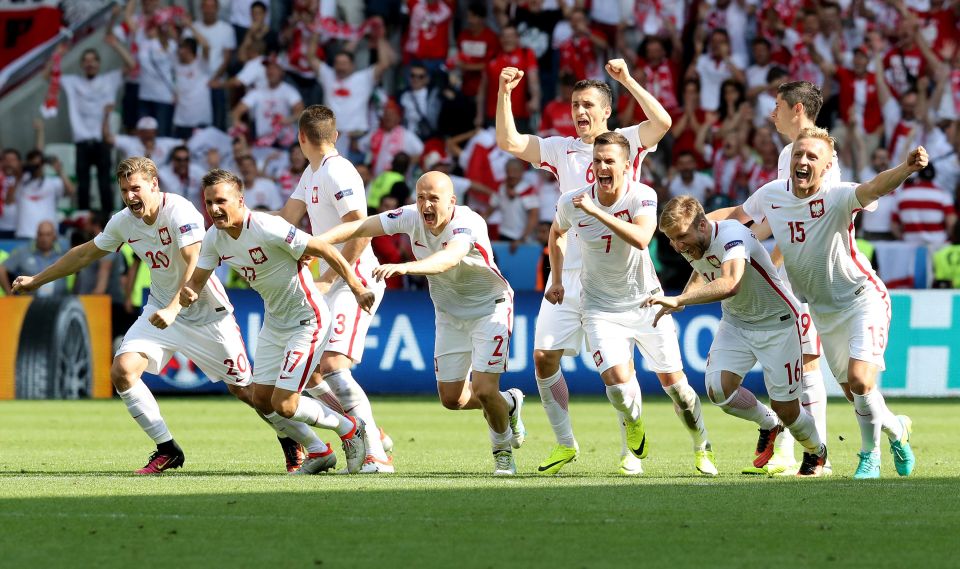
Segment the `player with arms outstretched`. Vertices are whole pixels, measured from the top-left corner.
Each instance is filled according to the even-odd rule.
[[[772,452],[767,433],[779,433],[786,426],[805,449],[798,476],[821,476],[827,455],[826,446],[817,433],[814,418],[800,406],[802,379],[800,321],[800,303],[784,285],[765,248],[748,228],[734,220],[708,221],[701,204],[692,196],[678,196],[667,203],[660,217],[660,229],[669,237],[671,244],[695,269],[681,295],[672,297],[652,296],[645,303],[661,307],[654,324],[664,315],[672,313],[688,305],[721,302],[722,318],[709,352],[705,377],[708,397],[726,413],[756,423],[761,431],[753,464],[761,465],[767,462]],[[765,386],[770,397],[772,410],[758,401],[754,394],[741,385],[744,375],[759,361],[763,369]]]
[[[103,231],[92,240],[73,248],[54,264],[35,276],[21,276],[14,281],[14,291],[32,291],[46,283],[74,273],[127,244],[149,268],[151,279],[150,294],[142,313],[125,335],[111,366],[111,381],[134,420],[158,446],[139,474],[155,474],[184,465],[185,457],[169,430],[155,398],[141,378],[142,373],[159,373],[176,351],[191,359],[212,381],[223,381],[230,392],[243,402],[253,405],[250,384],[250,367],[245,348],[231,305],[219,280],[214,277],[201,290],[195,307],[182,310],[179,301],[180,288],[191,277],[197,262],[204,233],[203,216],[187,200],[178,195],[160,192],[156,165],[148,158],[132,157],[119,162],[116,173],[125,209],[111,217]],[[269,422],[281,436],[289,471],[299,466],[300,457],[291,452],[297,443],[312,446],[324,444],[308,429],[281,417],[273,417]]]
[[[314,284],[308,267],[299,260],[304,256],[323,257],[347,283],[359,306],[369,310],[374,301],[374,294],[365,289],[336,249],[319,238],[311,237],[279,217],[263,212],[252,212],[244,205],[242,181],[235,174],[215,168],[203,176],[202,187],[207,212],[215,225],[204,238],[196,270],[180,294],[180,302],[185,306],[191,306],[221,261],[236,270],[264,300],[265,318],[258,337],[253,375],[253,402],[263,414],[275,413],[302,423],[335,431],[341,439],[349,473],[358,472],[366,455],[365,433],[362,420],[337,413],[319,402],[299,395],[314,368],[330,323],[329,312]],[[330,447],[318,455],[311,454],[303,467],[310,472],[329,470],[335,466],[336,459]]]
[[[824,341],[823,348],[830,368],[853,403],[861,433],[862,443],[855,478],[877,478],[880,474],[880,433],[887,434],[898,474],[905,477],[912,472],[915,460],[910,444],[911,420],[905,416],[896,416],[888,409],[876,383],[877,375],[883,368],[891,308],[889,294],[867,259],[857,249],[853,235],[854,219],[859,211],[874,208],[877,200],[891,192],[912,174],[927,166],[927,152],[921,146],[911,152],[906,161],[864,183],[832,183],[825,178],[833,156],[833,140],[825,130],[817,128],[802,129],[794,144],[789,178],[768,183],[731,212],[731,217],[741,222],[767,220],[783,256],[783,262],[797,297],[809,304],[812,317]]]
[[[439,396],[444,407],[454,410],[482,409],[489,427],[495,466],[494,475],[514,475],[517,471],[511,448],[519,448],[523,441],[524,432],[520,414],[523,395],[518,389],[499,391],[500,374],[506,372],[513,318],[513,291],[494,262],[484,219],[467,207],[457,205],[451,179],[441,172],[431,171],[421,176],[416,185],[416,203],[366,219],[343,224],[323,234],[320,238],[331,243],[340,243],[353,239],[405,233],[410,238],[416,260],[408,263],[382,265],[373,270],[378,281],[397,275],[426,275],[436,314],[436,332],[434,362]]]
[[[367,430],[367,454],[361,473],[393,473],[392,458],[387,457],[368,397],[352,375],[351,367],[361,362],[367,331],[385,290],[385,283],[372,279],[372,271],[379,263],[371,248],[369,239],[355,239],[337,247],[361,282],[375,294],[375,301],[369,312],[361,309],[352,292],[332,267],[326,266],[316,283],[332,313],[330,335],[305,390],[343,414],[351,414],[363,419]],[[280,212],[280,216],[296,226],[308,214],[312,233],[318,235],[340,224],[365,218],[367,209],[364,183],[354,166],[335,149],[338,134],[334,112],[323,105],[312,105],[302,112],[299,119],[299,144],[309,163],[292,195]]]
[[[498,147],[539,168],[551,171],[558,179],[560,192],[569,192],[596,181],[592,168],[594,139],[608,130],[607,122],[612,111],[612,91],[605,82],[585,79],[576,83],[572,94],[571,112],[578,137],[541,137],[518,133],[513,116],[511,94],[523,78],[523,71],[508,66],[501,71],[497,104],[496,127]],[[535,328],[534,359],[538,391],[558,444],[538,468],[538,472],[545,475],[555,474],[578,455],[578,446],[574,436],[568,410],[568,389],[560,367],[561,356],[578,354],[584,341],[579,298],[581,259],[576,231],[571,231],[560,245],[565,257],[562,277],[567,299],[562,305],[542,301]],[[631,180],[639,179],[640,167],[647,153],[653,150],[672,125],[670,115],[656,99],[634,80],[622,58],[607,62],[606,72],[631,93],[648,118],[641,124],[615,130],[627,138],[630,145],[629,163]],[[622,417],[619,421],[622,440],[620,472],[626,474],[643,472],[639,461],[628,451]],[[675,400],[675,404],[686,405],[685,400]]]
[[[570,300],[562,277],[565,259],[558,242],[569,230],[576,228],[583,254],[580,295],[584,329],[594,362],[606,387],[607,397],[623,419],[629,451],[638,459],[646,458],[649,448],[642,418],[640,389],[632,366],[634,345],[638,347],[664,388],[674,401],[681,401],[674,407],[693,439],[696,470],[705,475],[717,475],[698,397],[684,375],[676,331],[672,317],[663,318],[659,327],[653,325],[658,309],[644,306],[645,301],[662,290],[647,249],[656,229],[657,196],[653,188],[629,179],[631,172],[628,162],[631,147],[625,136],[615,132],[607,132],[595,137],[592,168],[598,178],[595,183],[561,196],[549,240],[549,253],[552,267],[551,284],[544,294],[548,302],[562,304]]]

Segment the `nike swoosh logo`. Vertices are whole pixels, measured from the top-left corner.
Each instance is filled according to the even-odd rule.
[[[426,247],[426,246],[418,241],[416,241],[413,243],[417,246],[424,247]]]
[[[280,375],[279,379],[282,380],[290,379],[294,376]]]
[[[574,154],[578,152],[575,150],[569,150],[565,152],[567,153],[565,154]]]
[[[234,258],[234,256],[223,256],[222,255],[221,260],[226,260]]]
[[[486,365],[491,366],[498,365],[504,361],[502,360],[498,360],[494,361],[488,361],[488,364]]]
[[[592,224],[588,224],[578,223],[578,227],[582,227],[580,228],[592,226]]]
[[[799,385],[788,392],[788,394],[792,394],[796,392],[799,387]]]
[[[539,472],[543,472],[559,464],[563,463],[567,459],[563,459],[556,461],[545,466],[538,466],[538,470]]]
[[[771,204],[771,209],[780,209],[782,206],[775,205]]]
[[[859,413],[855,408],[855,412],[858,416],[865,417],[869,417],[873,415],[871,413],[863,414]]]
[[[332,338],[327,341],[331,344],[339,341],[341,340],[336,338]]]
[[[137,238],[139,239],[128,239],[128,243],[131,244],[132,244],[138,241],[142,240],[142,238]]]
[[[643,454],[643,451],[645,446],[646,438],[644,433],[644,436],[638,448],[632,451],[634,454],[638,456]]]

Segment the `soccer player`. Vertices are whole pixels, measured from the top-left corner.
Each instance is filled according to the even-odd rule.
[[[436,334],[434,360],[439,396],[444,407],[454,410],[482,409],[489,427],[495,466],[494,475],[514,475],[517,471],[511,448],[519,448],[523,441],[524,431],[520,415],[523,395],[517,388],[499,392],[500,375],[506,371],[513,317],[513,292],[494,262],[484,219],[467,207],[456,205],[452,182],[445,173],[431,171],[421,176],[416,185],[416,203],[372,217],[343,224],[323,234],[320,238],[331,243],[403,233],[409,235],[417,261],[381,265],[373,270],[376,279],[381,280],[398,275],[426,275],[436,314]]]
[[[596,136],[608,131],[607,121],[612,111],[612,91],[604,81],[580,80],[573,88],[571,111],[578,137],[541,137],[518,133],[513,116],[511,94],[523,77],[523,71],[508,66],[501,71],[497,107],[496,124],[497,142],[500,148],[539,168],[551,171],[558,179],[560,192],[569,192],[594,182],[597,178],[590,167],[593,160],[593,144]],[[537,469],[543,475],[553,475],[578,456],[578,446],[573,433],[568,408],[568,389],[560,367],[561,356],[578,354],[583,343],[579,295],[581,263],[580,249],[575,230],[567,234],[562,278],[568,300],[560,305],[542,301],[535,328],[534,359],[537,383],[542,402],[558,444]],[[631,93],[648,118],[641,124],[615,130],[626,137],[630,144],[631,179],[638,179],[641,165],[647,153],[653,150],[672,125],[671,118],[663,106],[634,79],[622,58],[607,62],[606,71]],[[620,472],[624,474],[642,473],[640,462],[628,451],[623,421],[620,417],[621,440]],[[682,406],[690,399],[675,398],[674,402]]]
[[[338,251],[323,240],[308,235],[282,219],[265,212],[252,212],[244,205],[242,180],[233,173],[215,168],[204,176],[202,184],[207,212],[215,226],[204,238],[197,267],[180,296],[181,305],[189,306],[199,297],[195,291],[201,290],[221,262],[226,263],[245,278],[264,300],[265,320],[258,337],[253,375],[253,401],[262,414],[275,413],[302,423],[335,431],[341,439],[349,473],[359,472],[366,454],[365,432],[362,419],[341,415],[319,402],[299,395],[310,375],[330,324],[329,311],[313,282],[309,268],[299,260],[305,255],[324,258],[347,283],[359,306],[368,311],[373,304],[375,296],[362,285]],[[329,446],[325,454],[309,457],[319,466],[314,470],[329,470],[337,462]]]
[[[665,317],[659,327],[653,326],[657,308],[643,306],[645,301],[662,290],[647,248],[656,228],[657,195],[652,188],[630,179],[630,144],[626,137],[617,132],[605,132],[594,139],[592,171],[596,174],[596,183],[561,195],[549,240],[552,283],[544,294],[548,302],[560,304],[569,301],[562,277],[565,259],[558,242],[572,227],[577,229],[582,250],[581,306],[587,342],[611,403],[623,418],[628,447],[637,459],[645,458],[649,450],[642,418],[640,389],[632,365],[634,345],[638,347],[666,391],[676,403],[675,408],[693,438],[696,470],[705,475],[717,475],[697,393],[688,383],[683,370],[676,330],[672,317]]]
[[[766,249],[748,228],[734,220],[708,221],[702,206],[695,198],[685,195],[670,199],[660,216],[660,228],[694,269],[682,295],[670,297],[658,295],[646,299],[646,306],[662,306],[653,325],[664,315],[673,313],[688,305],[720,301],[723,315],[709,353],[705,378],[708,397],[726,413],[756,423],[761,434],[753,464],[761,465],[767,462],[774,449],[767,443],[772,434],[788,428],[805,449],[798,476],[821,476],[827,455],[826,446],[818,435],[814,419],[799,403],[802,375],[801,337],[799,332],[800,303],[784,285]],[[741,385],[744,375],[759,361],[763,369],[765,385],[771,400],[771,409],[759,402],[754,394]]]
[[[331,333],[305,390],[342,414],[351,414],[363,419],[367,430],[367,453],[361,473],[393,473],[394,468],[383,447],[368,397],[352,375],[350,367],[361,362],[367,331],[385,290],[385,283],[372,278],[372,271],[379,263],[370,246],[370,240],[365,238],[350,241],[337,247],[356,275],[375,295],[375,301],[369,312],[362,310],[345,281],[338,279],[333,267],[326,267],[317,283],[326,303],[333,311]],[[327,106],[313,105],[302,112],[299,118],[299,144],[309,162],[295,190],[280,212],[281,217],[297,226],[305,214],[309,214],[312,233],[317,236],[340,224],[365,218],[367,209],[364,183],[354,166],[338,152],[335,146],[338,135],[335,116]]]
[[[883,369],[891,308],[888,292],[866,258],[857,250],[853,236],[853,220],[860,210],[874,208],[877,200],[891,192],[914,173],[926,167],[929,158],[923,146],[913,150],[902,164],[879,174],[866,183],[832,183],[825,178],[833,156],[833,140],[825,130],[817,128],[802,129],[794,143],[789,179],[770,182],[733,210],[731,217],[741,222],[767,220],[783,256],[783,262],[797,297],[809,304],[812,318],[824,340],[823,348],[830,368],[853,404],[860,427],[862,442],[859,465],[853,478],[877,478],[880,474],[879,444],[881,431],[888,435],[897,473],[905,477],[912,472],[915,460],[910,444],[911,420],[905,416],[896,416],[888,409],[876,383],[877,373]]]
[[[37,275],[17,277],[13,287],[15,292],[35,290],[44,284],[75,273],[127,243],[150,270],[151,281],[150,294],[142,313],[125,335],[111,366],[111,381],[135,421],[158,447],[138,474],[155,474],[184,465],[184,453],[171,434],[155,398],[141,378],[144,372],[159,373],[176,351],[191,359],[212,381],[223,381],[230,392],[243,402],[253,406],[250,384],[250,365],[232,307],[219,280],[215,277],[201,289],[195,307],[181,310],[179,298],[181,287],[190,278],[199,257],[204,231],[203,217],[184,197],[159,191],[157,167],[152,160],[142,157],[131,157],[119,162],[116,173],[125,209],[111,217],[103,231],[92,240],[71,249],[57,262]],[[324,444],[309,428],[275,415],[265,417],[280,435],[289,471],[295,470],[303,459],[296,451],[297,442],[317,452],[327,450]]]

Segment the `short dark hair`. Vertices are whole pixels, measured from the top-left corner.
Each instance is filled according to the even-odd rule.
[[[355,62],[355,57],[353,53],[349,51],[343,50],[336,52],[333,57],[334,61],[337,57],[342,55],[347,57],[351,62]]]
[[[230,183],[234,185],[238,191],[242,194],[244,190],[244,186],[241,178],[232,172],[219,168],[211,170],[204,175],[201,181],[201,189],[204,190],[209,187],[222,183]]]
[[[8,154],[13,154],[18,160],[22,160],[22,155],[18,150],[14,148],[9,147],[3,149],[0,155],[4,156]]]
[[[171,151],[170,155],[171,157],[175,154],[179,152],[186,152],[189,158],[190,152],[190,151],[188,147],[184,145],[181,145],[174,147]]]
[[[322,105],[316,104],[308,107],[301,113],[298,122],[298,127],[300,131],[309,142],[314,145],[319,145],[323,143],[334,143],[337,131],[335,114],[329,107]]]
[[[823,104],[823,99],[821,89],[812,83],[807,81],[794,81],[782,84],[778,88],[778,94],[786,103],[792,107],[799,103],[803,105],[805,114],[810,121],[815,121]]]
[[[92,54],[96,59],[100,63],[101,59],[99,52],[93,48],[87,48],[82,52],[81,59],[85,58],[88,54]]]
[[[39,157],[42,161],[43,157],[43,152],[38,149],[32,149],[26,153],[26,161],[31,161],[31,160]]]
[[[618,145],[622,148],[625,161],[629,162],[630,150],[630,144],[626,137],[619,133],[614,131],[608,131],[597,136],[594,141],[594,150],[599,146],[610,145]]]
[[[603,81],[595,80],[585,80],[587,79],[578,81],[574,86],[573,91],[574,93],[591,88],[597,89],[601,94],[607,106],[612,106],[613,99],[612,95],[612,91],[609,85]]]
[[[772,66],[769,70],[766,77],[766,82],[771,83],[789,75],[789,72],[784,68],[780,66]]]
[[[184,48],[190,51],[191,55],[197,55],[198,51],[198,44],[196,38],[189,37],[183,38],[180,42],[180,47]]]
[[[765,45],[769,50],[772,46],[770,41],[766,38],[761,36],[757,36],[750,44],[754,46],[760,44]]]
[[[260,0],[255,0],[251,5],[251,10],[254,8],[259,6],[262,9],[266,12],[268,10],[267,5],[266,3]]]
[[[467,9],[468,12],[480,18],[487,19],[488,13],[486,2],[475,1],[470,3]]]

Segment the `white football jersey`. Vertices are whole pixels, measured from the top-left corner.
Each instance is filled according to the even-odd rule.
[[[588,191],[595,204],[602,210],[617,218],[630,222],[641,216],[650,216],[655,222],[657,211],[657,195],[653,189],[638,182],[628,182],[627,187],[620,199],[608,208],[600,204],[593,185],[562,195],[558,203],[556,222],[561,229],[578,231],[584,256],[581,277],[582,286],[581,299],[583,309],[604,312],[620,312],[638,308],[649,295],[660,291],[661,287],[648,250],[637,249],[619,237],[609,228],[595,218],[574,207],[572,198]]]
[[[790,167],[793,142],[785,146],[778,158],[778,171],[777,178],[783,180],[790,178]],[[823,185],[836,185],[841,183],[841,169],[836,151],[834,150],[831,167],[827,171],[824,176]]]
[[[323,157],[320,167],[315,171],[308,165],[290,199],[295,199],[305,203],[313,235],[319,235],[341,224],[343,216],[354,211],[367,212],[367,207],[364,182],[351,162],[336,152]],[[360,255],[359,261],[362,274],[366,274],[379,264],[369,243]],[[320,263],[321,273],[327,270],[327,264],[321,258]],[[344,244],[337,244],[337,248],[342,251]]]
[[[721,301],[723,317],[729,319],[733,325],[749,329],[776,329],[792,325],[800,313],[799,302],[781,280],[767,251],[750,230],[735,220],[727,220],[710,223],[711,243],[700,259],[694,259],[685,254],[683,255],[696,271],[709,283],[722,275],[721,265],[728,260],[745,259],[745,268],[737,294]]]
[[[772,229],[774,237],[784,257],[784,265],[794,292],[801,301],[809,303],[813,311],[826,313],[844,310],[876,294],[886,299],[886,288],[874,271],[868,259],[857,250],[854,237],[854,217],[863,209],[856,196],[857,183],[824,184],[816,194],[802,199],[793,195],[791,180],[776,180],[763,186],[743,203],[743,210],[757,223],[766,218]]]
[[[158,308],[167,307],[178,293],[187,266],[179,249],[201,241],[204,237],[204,219],[198,210],[182,196],[162,192],[160,210],[156,221],[151,225],[136,217],[126,208],[112,216],[102,232],[94,238],[95,245],[102,250],[116,252],[126,242],[150,270],[151,281],[148,304]],[[209,323],[234,311],[217,276],[213,275],[200,293],[198,301],[181,311],[178,318],[190,323]]]
[[[492,314],[497,304],[512,297],[512,289],[495,264],[485,222],[483,218],[466,206],[456,206],[453,215],[440,235],[434,236],[424,225],[422,218],[415,205],[408,205],[379,215],[385,234],[406,233],[410,238],[414,255],[419,260],[443,250],[450,241],[463,241],[471,245],[469,253],[453,268],[443,273],[427,276],[431,296],[436,310],[445,312],[457,318],[470,319]]]
[[[280,217],[263,212],[252,212],[248,209],[240,236],[235,240],[225,231],[211,227],[204,238],[198,268],[212,271],[222,262],[234,268],[264,300],[264,326],[276,329],[294,328],[313,323],[320,325],[320,306],[325,302],[315,287],[309,267],[299,261],[311,236],[293,226]]]
[[[552,172],[558,179],[561,194],[579,189],[595,182],[595,175],[592,170],[593,152],[593,144],[584,143],[580,138],[555,136],[539,139],[541,162],[537,167]],[[641,165],[647,153],[656,150],[656,146],[649,149],[644,148],[639,139],[639,125],[614,130],[626,137],[630,144],[630,164],[633,173],[631,179],[635,181],[639,179]],[[576,235],[576,231],[568,232],[564,263],[564,269],[579,269],[582,265],[580,248]]]

